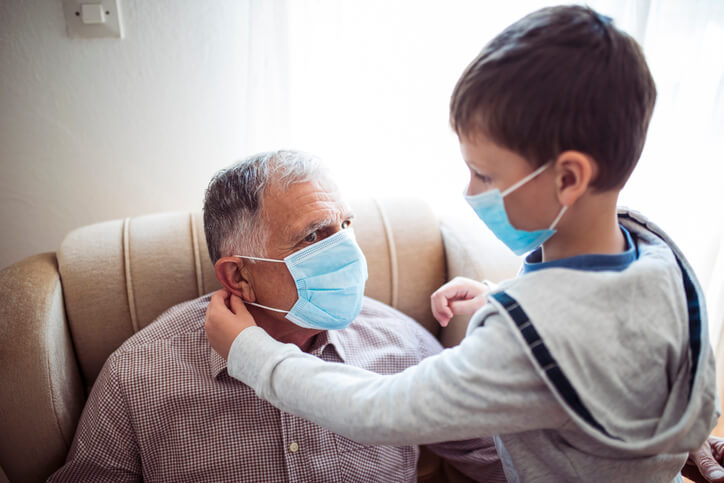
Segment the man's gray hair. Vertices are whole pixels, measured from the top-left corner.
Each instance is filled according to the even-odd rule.
[[[315,156],[302,152],[285,150],[255,154],[220,171],[212,178],[206,191],[203,212],[205,235],[212,264],[222,257],[238,254],[250,256],[263,257],[268,236],[268,232],[261,219],[264,192],[271,185],[284,191],[292,184],[314,180],[325,182],[330,188],[334,186],[326,169]]]

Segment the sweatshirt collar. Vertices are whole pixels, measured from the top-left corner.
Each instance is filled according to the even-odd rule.
[[[626,247],[623,252],[615,254],[590,254],[580,255],[546,262],[542,262],[542,250],[540,247],[529,254],[525,259],[522,269],[522,273],[524,274],[548,268],[565,268],[586,271],[623,271],[634,261],[638,258],[636,246],[631,235],[627,229],[619,225],[626,242]]]

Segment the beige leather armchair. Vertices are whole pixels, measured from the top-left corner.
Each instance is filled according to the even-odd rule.
[[[86,397],[106,358],[126,339],[153,321],[165,308],[220,288],[208,256],[200,213],[164,213],[85,226],[70,233],[56,252],[32,256],[0,272],[0,444],[0,481],[42,481],[63,463]],[[357,239],[367,257],[369,272],[366,294],[401,310],[427,328],[447,346],[457,343],[464,333],[466,320],[457,320],[441,331],[429,311],[429,295],[444,282],[457,274],[496,280],[514,275],[519,262],[492,240],[471,238],[453,223],[441,225],[425,202],[404,199],[380,201],[363,199],[353,202]],[[420,481],[441,481],[456,479],[455,472],[431,454],[424,451],[419,464]],[[476,254],[473,258],[469,246],[475,246]]]

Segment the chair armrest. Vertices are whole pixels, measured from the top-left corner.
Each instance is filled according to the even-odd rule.
[[[11,481],[42,481],[63,463],[71,442],[84,400],[82,383],[66,321],[61,283],[55,253],[45,253],[28,258],[0,271],[0,385],[3,389],[0,402],[0,466]]]

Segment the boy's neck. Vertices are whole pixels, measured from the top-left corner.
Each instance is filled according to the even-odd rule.
[[[619,226],[616,207],[619,192],[608,192],[602,193],[585,195],[578,199],[574,205],[569,208],[561,220],[555,235],[542,246],[542,258],[544,262],[588,254],[615,254],[623,252],[626,247],[625,238]]]

